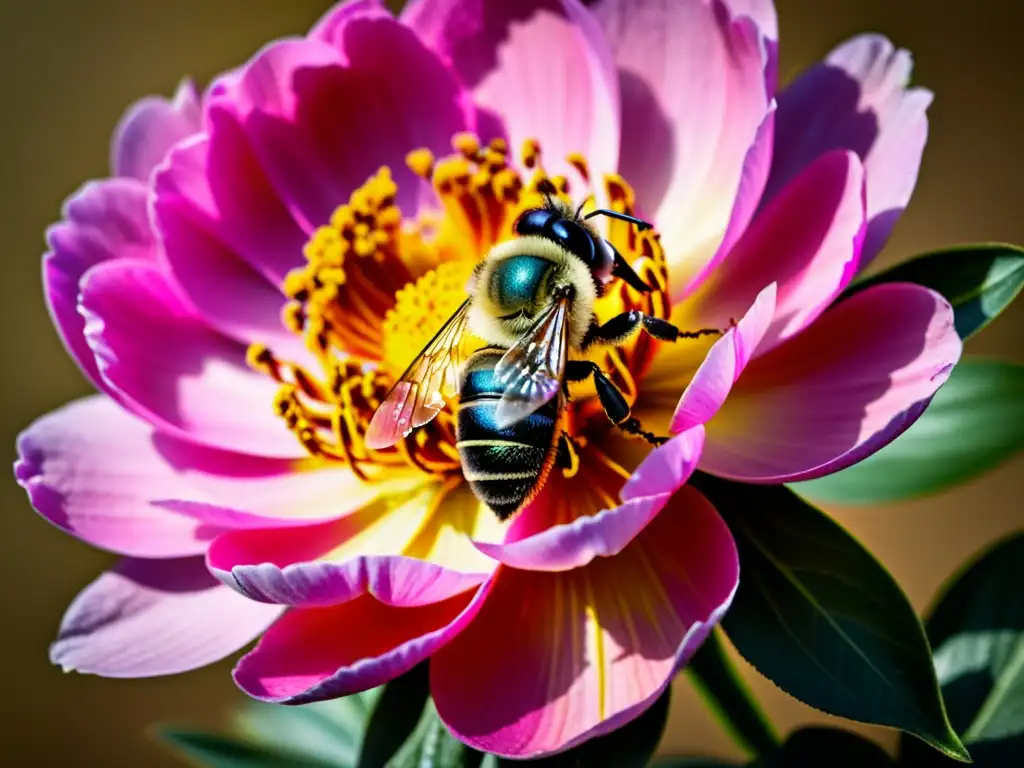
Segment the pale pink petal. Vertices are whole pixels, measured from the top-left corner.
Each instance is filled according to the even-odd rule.
[[[863,170],[855,153],[837,149],[820,157],[800,174],[758,215],[728,256],[691,299],[684,309],[697,319],[698,327],[721,327],[747,310],[766,284],[778,284],[774,318],[760,345],[761,353],[802,330],[825,310],[855,275],[864,233]]]
[[[444,516],[445,508],[435,503],[439,487],[415,477],[402,488],[394,480],[389,487],[368,483],[362,506],[339,520],[298,527],[237,530],[220,535],[210,546],[207,559],[210,570],[224,582],[252,598],[267,602],[304,607],[337,604],[368,593],[388,605],[415,606],[444,600],[481,584],[495,567],[494,562],[474,551],[469,542],[473,526],[461,533],[468,558],[423,548],[421,535],[433,524],[432,516]],[[450,515],[438,521],[454,529],[460,526],[455,516]]]
[[[276,413],[272,404],[279,385],[246,367],[245,348],[211,330],[180,297],[178,290],[157,267],[137,261],[121,261],[93,267],[83,282],[80,306],[86,320],[85,337],[96,358],[103,380],[156,426],[210,446],[276,457],[304,456],[305,450]]]
[[[703,428],[697,427],[651,452],[640,465],[621,491],[623,504],[599,511],[582,510],[583,499],[572,493],[572,486],[558,476],[550,478],[541,494],[515,521],[504,543],[476,542],[477,549],[491,557],[513,568],[542,571],[564,571],[584,566],[595,558],[616,556],[646,528],[665,506],[674,492],[684,484],[697,466],[704,438]],[[564,524],[558,496],[568,497],[577,518]]]
[[[251,601],[224,587],[207,572],[201,557],[163,560],[125,559],[86,588],[69,607],[50,652],[51,661],[67,670],[110,677],[135,678],[179,673],[205,666],[232,654],[256,638],[279,616],[281,608]]]
[[[152,171],[163,159],[174,144],[201,130],[201,98],[192,81],[187,79],[181,82],[172,100],[157,96],[150,96],[139,101],[126,112],[115,130],[111,148],[111,165],[114,175],[147,181]]]
[[[280,526],[341,517],[358,505],[370,489],[344,466],[307,471],[293,462],[223,452],[156,434],[150,425],[128,414],[110,399],[98,396],[76,401],[37,420],[18,437],[15,476],[25,489],[34,508],[50,522],[91,544],[124,555],[139,557],[173,557],[204,553],[211,539],[226,529],[250,527],[260,523]],[[227,516],[196,509],[215,500],[244,507],[248,516]]]
[[[332,607],[292,609],[264,634],[256,648],[241,659],[234,672],[235,682],[251,697],[276,703],[299,704],[339,697],[379,686],[403,674],[431,655],[461,631],[478,609],[479,601],[471,602],[472,592],[442,602],[416,607],[399,608],[383,604],[368,595]]]
[[[776,286],[773,282],[759,294],[748,312],[713,345],[685,390],[674,412],[670,426],[670,432],[680,433],[706,423],[720,410],[734,385],[756,352],[770,325],[775,312]]]
[[[71,356],[99,389],[104,387],[91,351],[85,341],[83,334],[84,322],[77,309],[81,277],[93,266],[106,261],[123,258],[153,260],[158,259],[158,248],[147,219],[145,186],[133,179],[108,179],[103,181],[87,183],[65,202],[61,222],[49,228],[46,236],[49,252],[44,256],[43,267],[44,294],[55,326]]]
[[[151,427],[127,413],[106,396],[93,396],[70,404],[37,420],[18,436],[15,476],[26,490],[34,508],[50,522],[93,545],[121,554],[139,557],[174,557],[203,553],[213,534],[204,534],[201,522],[150,505],[150,498],[181,493],[180,482],[165,463],[153,454],[150,442]]]
[[[751,18],[757,26],[762,37],[765,48],[765,75],[769,97],[774,96],[777,88],[778,48],[779,35],[777,14],[775,9],[773,0],[723,0],[733,17],[747,16]]]
[[[952,308],[943,297],[918,285],[895,283],[876,286],[844,300],[797,337],[751,363],[717,415],[706,425],[707,440],[699,468],[713,474],[750,482],[776,483],[807,479],[834,472],[873,453],[910,426],[947,377],[961,354],[962,344],[954,328]]]
[[[536,138],[542,143],[542,163],[549,174],[565,173],[569,169],[563,158],[575,151],[586,156],[595,179],[615,170],[619,152],[620,120],[617,77],[614,62],[601,29],[589,11],[575,0],[524,0],[512,4],[489,0],[414,0],[407,5],[401,17],[427,44],[451,63],[485,114],[485,122],[478,127],[485,137],[501,132],[502,124],[516,153],[526,139]]]
[[[731,602],[739,577],[737,553],[730,532],[711,505],[692,487],[684,486],[666,509],[619,556],[596,559],[584,567],[553,574],[501,568],[474,621],[431,660],[431,690],[441,719],[460,740],[480,750],[515,758],[529,758],[561,751],[587,739],[623,726],[653,703],[702,642]]]
[[[728,255],[747,229],[759,206],[771,166],[774,137],[775,107],[774,101],[759,128],[745,158],[737,192],[726,230],[715,254],[704,266],[692,275],[682,293],[687,296],[699,288]]]
[[[621,75],[623,130],[619,170],[636,191],[639,209],[653,212],[670,263],[671,297],[680,298],[685,288],[716,254],[730,220],[747,155],[768,112],[770,99],[765,86],[765,49],[757,26],[750,17],[732,18],[723,3],[698,0],[632,2],[627,0],[603,0],[593,9],[611,43]]]
[[[155,175],[153,211],[166,258],[185,294],[211,325],[241,343],[263,342],[282,358],[298,362],[308,357],[300,336],[288,330],[280,320],[286,300],[279,286],[288,270],[303,263],[302,249],[307,237],[281,203],[246,150],[245,137],[220,110],[211,111],[211,137],[201,136],[177,146]]]
[[[211,109],[229,111],[246,135],[253,154],[291,213],[308,229],[328,223],[334,208],[348,201],[350,193],[386,164],[398,186],[397,202],[406,214],[414,214],[420,194],[420,180],[406,167],[405,158],[409,151],[423,146],[440,155],[449,151],[452,134],[470,127],[471,108],[466,94],[445,65],[408,29],[393,19],[377,16],[349,18],[331,44],[317,39],[287,40],[272,44],[256,55],[237,76],[223,81],[210,97]]]
[[[875,33],[855,37],[832,51],[824,61],[799,77],[780,94],[774,167],[766,196],[778,194],[789,180],[820,155],[834,148],[847,148],[861,156],[866,174],[868,230],[860,265],[866,265],[884,245],[898,217],[908,203],[915,185],[928,132],[927,109],[934,95],[926,89],[909,86],[913,60],[907,50],[896,49],[888,39]]]

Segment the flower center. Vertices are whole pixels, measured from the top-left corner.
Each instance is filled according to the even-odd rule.
[[[412,220],[404,219],[395,203],[397,187],[385,166],[353,194],[310,239],[304,249],[305,264],[289,273],[282,288],[290,300],[283,313],[284,325],[302,337],[317,363],[315,367],[281,360],[266,346],[254,343],[248,352],[250,365],[281,382],[274,406],[286,425],[314,458],[349,464],[362,478],[369,478],[376,466],[411,465],[433,475],[458,477],[462,470],[455,444],[455,418],[451,407],[389,449],[371,450],[364,439],[371,418],[397,379],[466,298],[466,284],[474,268],[493,246],[514,236],[513,225],[523,210],[542,206],[548,197],[593,208],[595,197],[586,160],[577,154],[567,158],[586,193],[575,201],[569,197],[570,180],[563,176],[549,177],[542,166],[540,144],[525,141],[518,169],[511,164],[505,141],[496,140],[483,147],[473,134],[458,134],[452,139],[453,155],[438,159],[422,148],[407,155],[407,167],[431,185],[438,201]],[[610,284],[594,306],[599,322],[632,308],[666,319],[669,315],[665,261],[657,233],[640,230],[626,222],[608,219],[605,236],[654,290],[642,295],[618,280]],[[600,450],[601,439],[613,429],[598,403],[591,384],[573,385],[565,428],[581,445],[579,460],[562,472],[568,478],[590,463],[595,471],[613,478],[603,496],[613,498],[627,473]],[[637,398],[637,382],[651,360],[657,342],[640,333],[620,345],[588,352],[632,403]],[[603,178],[605,205],[614,211],[633,214],[633,191],[620,176]],[[464,342],[468,351],[484,345],[469,337]]]

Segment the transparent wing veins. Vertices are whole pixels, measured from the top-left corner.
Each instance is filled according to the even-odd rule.
[[[458,378],[461,365],[461,340],[465,330],[469,313],[470,300],[468,298],[446,322],[408,367],[393,387],[385,400],[377,409],[368,428],[365,440],[368,447],[379,450],[393,445],[419,427],[431,421],[445,407],[446,401],[458,394]]]
[[[531,331],[506,352],[495,367],[496,380],[504,387],[504,393],[497,407],[496,418],[499,428],[505,428],[530,415],[560,393],[567,360],[567,328],[569,299],[559,299],[539,319]]]

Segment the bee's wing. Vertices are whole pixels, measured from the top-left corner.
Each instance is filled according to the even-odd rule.
[[[460,345],[469,313],[470,300],[468,298],[442,327],[410,365],[393,387],[385,400],[377,409],[368,427],[364,442],[369,448],[379,450],[393,445],[406,436],[414,429],[431,421],[445,406],[446,400],[457,394],[459,369],[461,364]]]
[[[497,407],[496,418],[498,428],[504,428],[530,415],[558,394],[561,387],[567,360],[567,327],[569,308],[569,299],[559,299],[543,314],[531,331],[506,352],[495,367],[496,379],[505,389]]]

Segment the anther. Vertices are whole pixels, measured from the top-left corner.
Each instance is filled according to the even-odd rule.
[[[578,172],[585,182],[589,183],[590,177],[589,166],[584,156],[580,153],[571,153],[566,158],[568,163]]]
[[[523,165],[529,169],[533,169],[540,159],[541,149],[539,141],[531,138],[524,141],[521,154]]]
[[[407,167],[416,175],[425,179],[430,179],[433,172],[434,164],[435,160],[432,152],[429,149],[421,148],[408,153],[405,159]]]
[[[466,159],[471,160],[476,159],[480,151],[480,142],[477,136],[471,132],[461,132],[456,134],[452,137],[451,144],[453,149],[463,155]]]

